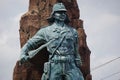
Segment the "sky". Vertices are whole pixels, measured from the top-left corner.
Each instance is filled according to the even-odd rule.
[[[95,70],[92,70],[96,67],[109,61],[117,58],[120,57],[120,36],[119,38],[120,30],[120,9],[119,11],[120,5],[119,6],[120,0],[77,0],[78,2],[79,7],[80,11],[80,20],[81,18],[84,22],[84,28],[87,35],[87,44],[91,51],[91,57],[90,55],[91,61],[91,72],[93,80],[120,80],[120,73],[115,75],[112,74],[119,72],[120,72],[120,67],[119,69],[120,63],[120,59],[118,59],[114,61]],[[0,80],[12,80],[13,72],[14,67],[20,55],[20,50],[19,31],[19,22],[21,15],[22,15],[29,10],[28,9],[29,0],[1,0],[0,3],[0,38],[1,36],[0,43]]]

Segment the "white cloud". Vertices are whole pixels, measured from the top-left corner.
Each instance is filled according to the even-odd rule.
[[[22,0],[18,1],[14,0],[9,0],[5,1],[1,1],[0,6],[1,11],[0,20],[0,37],[1,35],[0,44],[0,56],[1,54],[0,59],[0,79],[3,80],[12,80],[13,72],[14,66],[15,68],[16,61],[17,61],[20,54],[20,49],[19,34],[19,21],[22,14],[23,16],[23,14],[25,10],[26,9],[27,9],[28,6],[28,0],[24,0],[26,1]],[[25,8],[22,7],[27,6],[26,8]],[[14,3],[16,4],[13,4]]]
[[[97,30],[101,31],[105,29],[109,30],[111,26],[113,28],[117,28],[119,27],[114,25],[118,25],[118,24],[120,21],[120,16],[108,13],[102,13],[96,16],[92,19],[91,19],[89,24],[88,22],[88,25],[92,25],[94,29],[95,28]]]
[[[0,36],[1,36],[0,43],[0,56],[1,54],[0,59],[1,59],[0,62],[0,69],[1,67],[0,76],[1,80],[12,80],[13,69],[15,65],[16,61],[17,61],[20,54],[20,49],[19,34],[19,22],[20,18],[23,13],[21,13],[19,14],[14,17],[8,18],[7,21],[8,21],[6,25],[6,22],[0,23],[0,25],[4,25],[0,28],[2,28]],[[5,77],[6,76],[8,77]]]
[[[120,63],[120,57],[118,60],[119,54],[117,55],[111,54],[107,55],[103,56],[105,55],[99,56],[96,54],[94,58],[91,58],[91,63],[92,61],[91,67],[91,71],[93,79],[94,80],[103,80],[101,79],[116,72],[120,71],[120,67],[119,69]],[[117,59],[115,60],[114,61],[100,67],[94,70],[94,68],[95,68],[110,61],[114,59]],[[119,78],[120,77],[117,77],[113,76],[113,77],[106,79],[109,80],[114,80],[115,78],[115,80]]]
[[[80,11],[81,15],[81,20],[82,18],[84,22],[84,26],[87,36],[87,42],[90,49],[92,53],[91,54],[91,68],[93,68],[104,63],[117,57],[120,56],[119,53],[120,53],[119,48],[120,50],[120,42],[119,44],[120,38],[119,36],[120,32],[120,15],[118,15],[120,12],[120,11],[117,10],[119,5],[118,6],[119,1],[115,0],[116,1],[109,0],[111,1],[106,0],[108,1],[102,0],[98,1],[94,0],[90,1],[81,0],[81,1],[78,0],[79,4]],[[98,69],[96,71],[92,72],[93,80],[100,80],[104,77],[109,75],[117,71],[120,71],[119,67],[120,65],[120,60],[118,60],[116,61]],[[118,80],[119,77],[117,75],[112,77],[108,79],[105,80]]]
[[[110,60],[119,56],[120,50],[119,52],[120,45],[119,40],[120,42],[119,32],[120,28],[119,25],[120,27],[119,21],[120,23],[120,15],[117,13],[120,13],[119,8],[118,10],[119,6],[118,3],[120,2],[117,0],[106,0],[108,1],[103,0],[95,1],[97,0],[88,1],[90,0],[84,1],[86,0],[78,0],[80,9],[81,19],[85,20],[84,21],[84,24],[85,30],[87,34],[88,38],[87,39],[88,45],[91,51],[92,51],[91,56],[91,68],[93,68]],[[0,75],[0,79],[3,80],[12,80],[12,75],[13,69],[18,58],[20,54],[19,53],[20,48],[19,41],[19,31],[18,33],[19,27],[19,21],[20,17],[28,7],[29,0],[22,0],[18,1],[14,0],[9,0],[5,1],[2,0],[0,4],[0,7],[2,15],[0,15],[0,37],[1,35],[0,44],[0,68],[1,68]],[[120,61],[118,60],[105,66],[99,69],[94,72],[92,72],[93,78],[93,80],[99,80],[104,77],[114,72],[119,71]],[[117,76],[114,76],[107,80],[117,80],[119,76],[115,75]],[[12,15],[16,15],[15,17]],[[16,6],[17,4],[17,8]]]
[[[1,46],[5,44],[7,41],[7,37],[4,35],[0,35],[1,36],[0,43]]]

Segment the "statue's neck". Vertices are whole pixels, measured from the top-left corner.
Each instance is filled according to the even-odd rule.
[[[56,25],[62,27],[63,27],[65,23],[62,21],[55,21]]]

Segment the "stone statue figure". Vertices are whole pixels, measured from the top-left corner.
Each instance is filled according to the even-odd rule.
[[[81,64],[81,59],[78,50],[79,45],[78,44],[78,34],[76,30],[72,27],[68,25],[69,21],[69,19],[66,13],[67,10],[63,4],[64,3],[57,3],[53,6],[53,10],[49,19],[48,20],[50,23],[50,25],[46,27],[41,28],[32,38],[28,40],[26,44],[22,47],[21,51],[20,62],[23,63],[27,61],[31,58],[35,56],[42,48],[47,47],[47,51],[49,52],[49,58],[48,62],[45,62],[44,65],[44,72],[42,76],[41,80],[84,80],[83,76],[80,69],[79,68],[82,63]],[[41,44],[44,44],[39,47],[37,46]],[[35,48],[38,47],[37,49]]]

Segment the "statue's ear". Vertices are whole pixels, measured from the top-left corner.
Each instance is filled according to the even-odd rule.
[[[66,15],[65,23],[68,24],[69,24],[70,20],[67,14]]]
[[[49,24],[52,24],[53,23],[55,19],[54,19],[53,15],[51,16],[47,19],[47,20]]]

